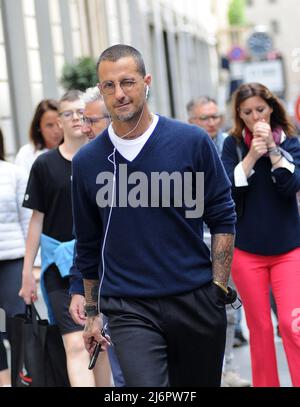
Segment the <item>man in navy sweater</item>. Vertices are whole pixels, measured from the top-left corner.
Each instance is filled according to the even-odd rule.
[[[220,386],[225,341],[226,325],[225,303],[227,298],[227,283],[230,272],[236,219],[229,182],[214,146],[208,135],[199,128],[152,114],[148,109],[147,100],[151,78],[146,72],[141,54],[134,48],[124,45],[115,45],[102,52],[98,62],[99,88],[112,121],[107,131],[80,150],[73,161],[73,206],[77,247],[76,265],[84,278],[86,323],[84,337],[87,350],[92,353],[97,342],[104,348],[114,345],[127,386]],[[203,219],[209,227],[213,237],[211,259],[209,251],[203,241]],[[99,312],[108,316],[111,339],[101,334],[102,322]]]

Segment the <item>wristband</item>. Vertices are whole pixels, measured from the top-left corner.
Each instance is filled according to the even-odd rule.
[[[87,317],[94,317],[99,315],[99,313],[98,306],[96,305],[85,305],[84,308],[86,316]]]

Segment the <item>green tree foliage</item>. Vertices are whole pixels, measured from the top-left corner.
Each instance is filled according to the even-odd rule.
[[[98,81],[96,70],[96,62],[90,57],[85,57],[78,59],[77,63],[71,64],[65,64],[63,68],[62,74],[61,81],[62,86],[67,90],[76,89],[83,91],[87,89],[88,87],[92,87],[96,85]]]
[[[240,26],[244,25],[246,20],[245,17],[245,0],[231,0],[231,2],[229,6],[228,13],[229,24],[231,25]]]

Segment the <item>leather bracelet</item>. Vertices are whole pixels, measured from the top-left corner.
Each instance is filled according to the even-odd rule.
[[[99,315],[99,313],[98,306],[96,305],[85,305],[84,308],[86,317],[94,317]]]
[[[215,280],[213,280],[213,283],[223,290],[226,294],[226,295],[228,294],[228,290],[224,285],[219,282]]]

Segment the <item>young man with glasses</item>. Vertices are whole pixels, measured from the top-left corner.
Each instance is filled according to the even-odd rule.
[[[97,342],[105,349],[110,345],[109,338],[101,335],[102,321],[100,313],[107,315],[111,339],[118,357],[127,386],[220,386],[226,327],[225,304],[228,298],[227,280],[230,270],[234,237],[235,212],[230,193],[230,186],[222,165],[209,137],[201,130],[183,123],[152,114],[146,104],[151,78],[146,72],[142,56],[135,48],[120,44],[109,48],[102,53],[97,64],[100,90],[112,121],[110,126],[101,136],[82,148],[74,158],[72,178],[73,206],[77,256],[75,262],[84,279],[87,318],[84,333],[85,346],[92,354]],[[154,175],[171,173],[184,174],[188,170],[192,175],[188,190],[196,189],[195,175],[204,172],[204,218],[213,230],[212,265],[209,252],[203,243],[202,215],[192,219],[186,214],[186,204],[177,205],[175,191],[171,193],[170,205],[164,205],[164,187],[146,203],[140,197],[151,192],[152,186],[148,180]],[[139,174],[141,184],[140,188],[134,181]]]
[[[32,272],[32,268],[39,244],[41,242],[42,263],[41,280],[41,288],[48,309],[49,321],[57,323],[62,336],[66,353],[69,379],[71,386],[78,387],[95,386],[94,376],[87,368],[89,361],[89,356],[84,347],[82,336],[82,326],[74,323],[69,313],[69,271],[72,264],[74,247],[73,232],[73,223],[71,199],[71,162],[74,155],[87,141],[81,130],[81,121],[84,111],[84,103],[81,99],[82,92],[73,90],[66,93],[59,102],[59,125],[62,129],[64,134],[64,141],[60,146],[38,157],[31,170],[23,205],[33,210],[28,233],[23,271],[23,280],[20,294],[27,304],[37,300],[37,286]]]
[[[85,105],[82,118],[81,117],[82,133],[91,141],[101,134],[109,125],[109,117],[101,94],[97,86],[86,89],[81,98]],[[109,360],[108,362],[107,352],[102,352],[93,370],[97,387],[109,387],[111,384],[111,373],[112,373],[115,387],[123,387],[125,384],[121,370],[113,348],[109,348]],[[70,288],[69,292],[71,297],[71,302],[69,308],[71,316],[75,323],[84,326],[86,319],[84,308],[85,303],[83,281],[81,273],[73,266],[70,271]]]

